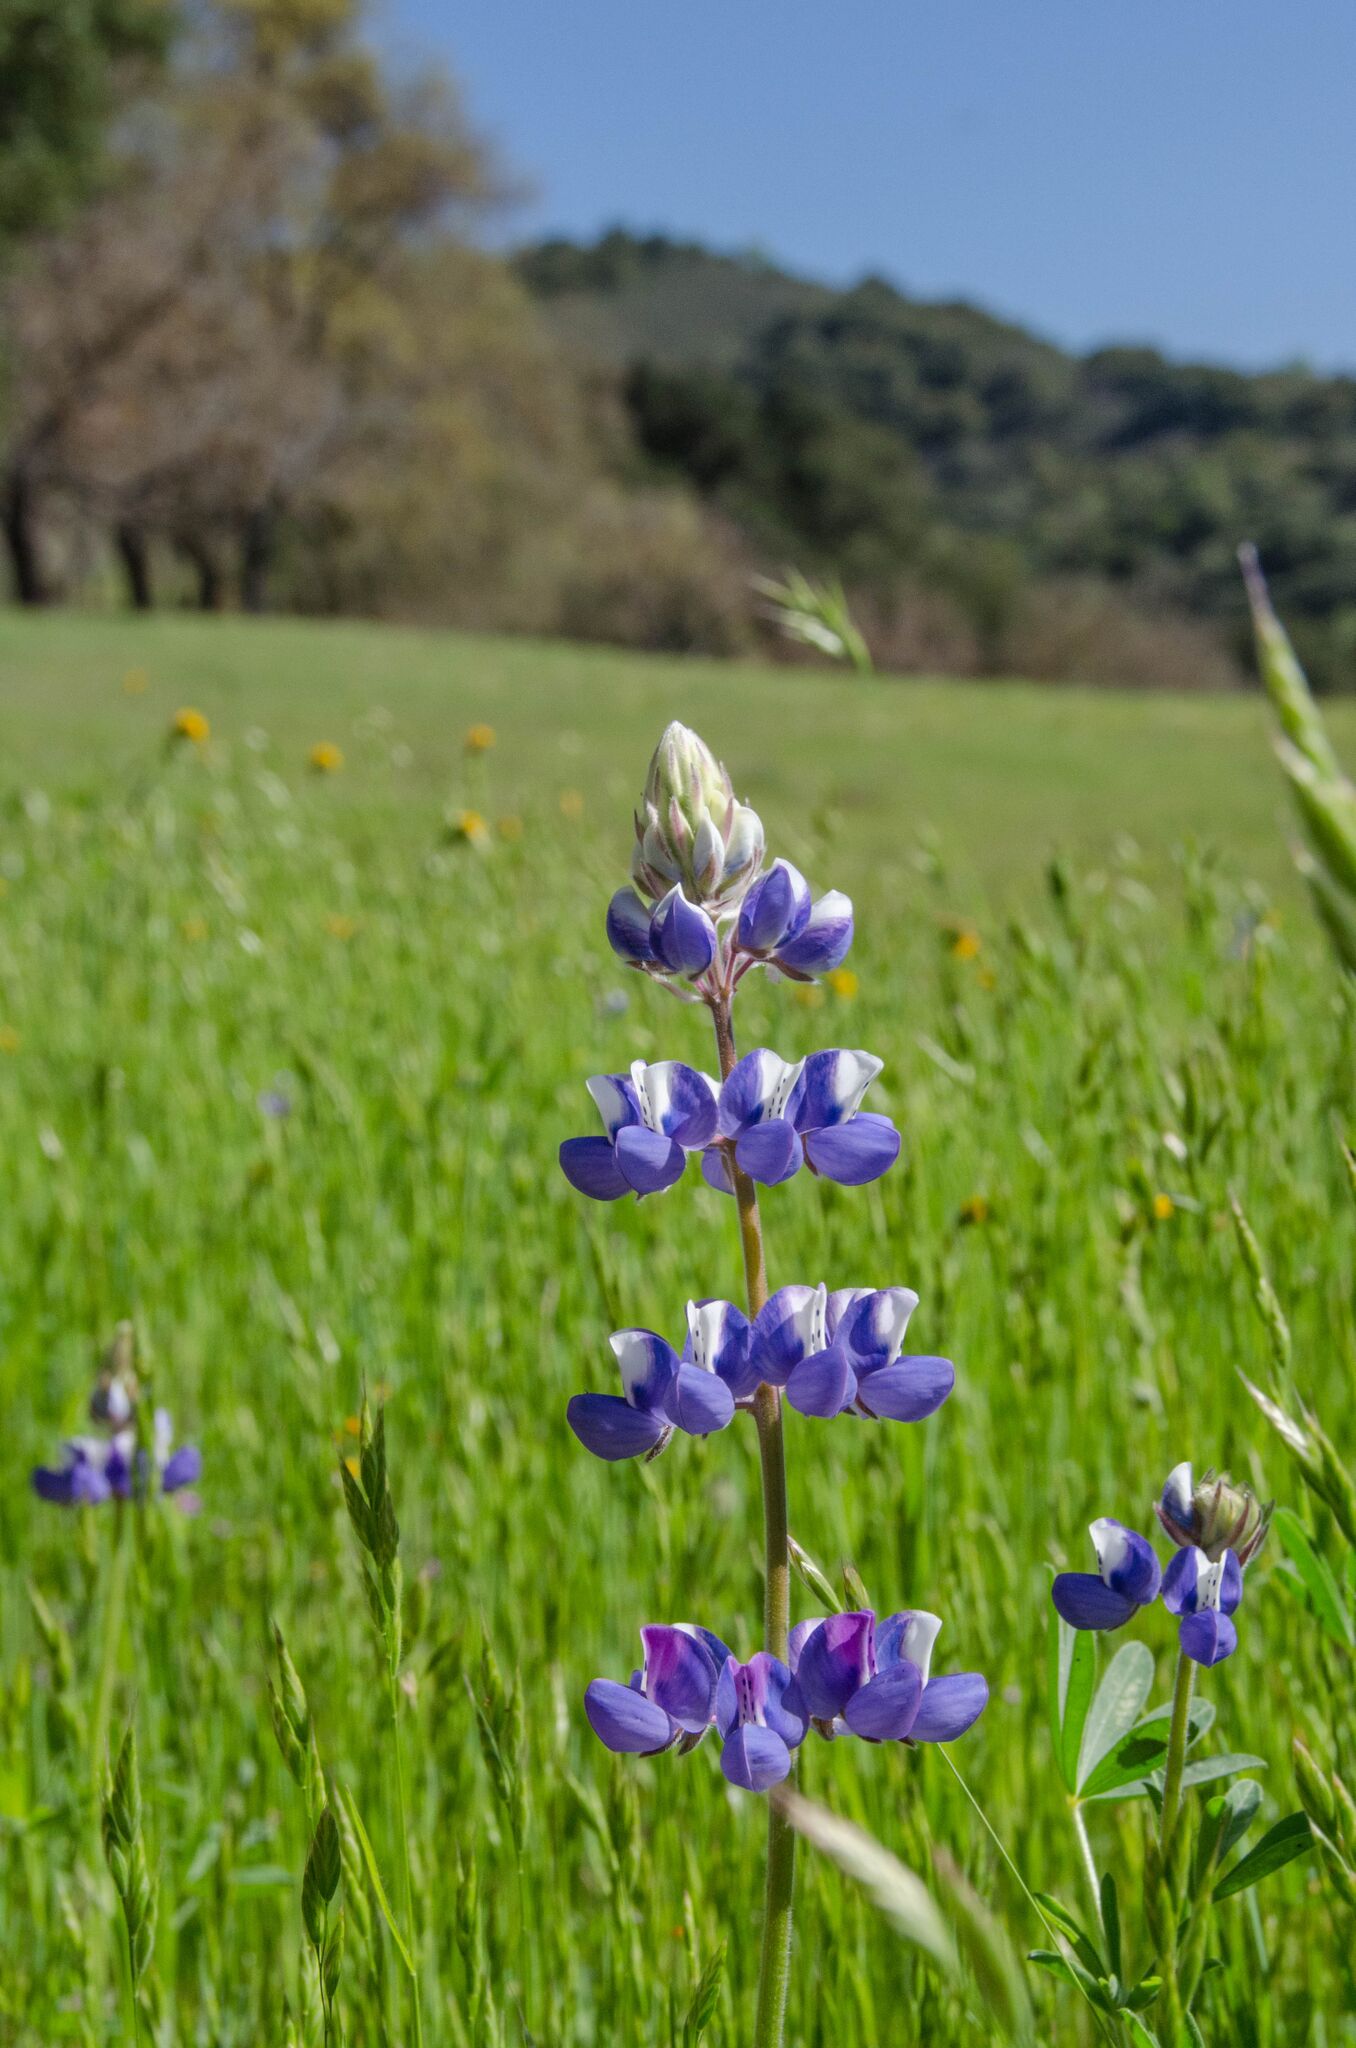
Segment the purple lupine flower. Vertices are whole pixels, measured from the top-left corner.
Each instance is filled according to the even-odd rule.
[[[1089,1531],[1098,1559],[1098,1573],[1062,1573],[1053,1580],[1052,1597],[1057,1613],[1073,1628],[1107,1631],[1122,1627],[1141,1607],[1151,1604],[1158,1596],[1162,1580],[1161,1567],[1148,1539],[1113,1518],[1103,1517],[1090,1524]]]
[[[606,916],[606,934],[613,951],[630,964],[637,966],[646,966],[653,962],[655,956],[650,937],[652,913],[632,887],[619,889],[610,900]]]
[[[1155,1511],[1163,1528],[1177,1547],[1201,1547],[1209,1560],[1216,1561],[1232,1549],[1244,1567],[1256,1556],[1267,1536],[1273,1507],[1262,1505],[1249,1487],[1232,1482],[1226,1474],[1205,1473],[1199,1483],[1194,1481],[1192,1464],[1186,1461],[1172,1468]]]
[[[750,1354],[751,1367],[765,1381],[785,1388],[788,1402],[802,1414],[826,1418],[850,1411],[877,1420],[920,1421],[938,1410],[955,1386],[955,1369],[948,1359],[926,1355],[902,1355],[902,1342],[918,1296],[909,1288],[827,1290],[822,1284],[816,1288],[796,1284],[776,1291],[754,1322]]]
[[[628,1077],[620,1075],[592,1076],[587,1085],[601,1115],[607,1136],[570,1138],[560,1145],[559,1160],[567,1179],[580,1192],[596,1200],[615,1200],[629,1193],[641,1196],[662,1191],[680,1179],[690,1152],[702,1150],[716,1134],[718,1089],[709,1076],[679,1062],[646,1063],[636,1060]]]
[[[810,979],[842,963],[854,937],[851,900],[836,890],[813,902],[808,883],[790,861],[778,860],[752,886],[741,907],[736,936],[739,951],[756,959],[764,960],[796,979]]]
[[[567,1405],[567,1421],[579,1441],[595,1455],[610,1462],[660,1453],[675,1428],[700,1437],[725,1428],[733,1417],[736,1398],[747,1390],[749,1327],[746,1319],[729,1303],[688,1304],[689,1336],[681,1358],[665,1340],[649,1330],[627,1329],[609,1338],[622,1375],[623,1396],[586,1393],[574,1396]]]
[[[710,1184],[723,1192],[733,1192],[726,1148],[732,1148],[737,1167],[758,1183],[773,1186],[792,1177],[804,1163],[816,1173],[845,1185],[861,1185],[880,1177],[899,1155],[900,1136],[889,1118],[859,1109],[866,1090],[884,1063],[866,1052],[839,1049],[819,1052],[798,1063],[789,1063],[764,1047],[739,1059],[720,1090],[717,1139],[704,1153],[702,1171]]]
[[[686,898],[681,887],[675,885],[655,908],[649,931],[649,941],[653,960],[668,973],[692,979],[703,974],[715,958],[717,947],[716,927],[707,912]]]
[[[931,1653],[942,1622],[925,1610],[902,1611],[878,1622],[873,1611],[863,1610],[800,1623],[790,1634],[790,1661],[805,1707],[821,1734],[851,1733],[872,1741],[949,1742],[969,1730],[988,1702],[988,1682],[977,1672],[930,1677]]]
[[[714,1722],[719,1679],[733,1655],[725,1644],[707,1630],[689,1624],[642,1626],[643,1664],[625,1685],[606,1679],[592,1680],[585,1694],[585,1711],[596,1736],[616,1753],[656,1754],[680,1742],[687,1749],[695,1746]]]
[[[1237,1632],[1231,1617],[1241,1602],[1243,1587],[1243,1568],[1238,1554],[1231,1549],[1214,1561],[1197,1545],[1179,1548],[1163,1574],[1162,1591],[1165,1607],[1179,1618],[1179,1643],[1183,1654],[1196,1663],[1211,1666],[1225,1660],[1237,1648]]]
[[[744,1789],[761,1793],[783,1780],[791,1770],[794,1750],[804,1741],[809,1719],[797,1681],[786,1664],[769,1653],[761,1651],[742,1665],[732,1654],[722,1669],[716,1695],[715,1721],[723,1740],[721,1768],[728,1781]]]
[[[125,1499],[145,1494],[153,1475],[163,1493],[169,1494],[196,1483],[203,1467],[199,1448],[186,1444],[174,1449],[171,1417],[162,1407],[155,1411],[152,1444],[149,1453],[138,1446],[136,1430],[128,1425],[107,1436],[86,1436],[68,1440],[64,1446],[65,1462],[58,1468],[37,1467],[30,1476],[38,1497],[60,1505],[95,1505],[112,1498]]]

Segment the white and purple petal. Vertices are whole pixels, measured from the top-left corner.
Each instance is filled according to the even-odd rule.
[[[631,1085],[646,1126],[678,1143],[691,1152],[705,1147],[716,1134],[718,1093],[715,1083],[704,1073],[681,1062],[667,1061],[648,1065],[638,1060],[631,1067]]]
[[[853,910],[850,899],[840,891],[830,891],[815,902],[808,918],[800,930],[777,945],[774,956],[776,965],[793,975],[814,977],[826,973],[841,964],[851,947],[854,933]]]
[[[743,1056],[735,1065],[720,1089],[718,1129],[723,1137],[730,1138],[759,1123],[784,1116],[801,1079],[804,1062],[788,1063],[768,1048],[759,1048]]]
[[[649,942],[654,958],[667,972],[691,978],[703,974],[714,959],[717,945],[715,926],[707,913],[685,897],[680,886],[669,891],[656,908],[649,927]]]
[[[827,1289],[822,1285],[816,1287],[793,1283],[776,1290],[754,1320],[751,1342],[751,1362],[757,1368],[760,1380],[779,1386],[785,1384],[791,1370],[805,1358],[826,1348]]]
[[[625,1075],[593,1075],[587,1082],[588,1091],[598,1110],[609,1138],[614,1139],[621,1128],[642,1122],[642,1111],[632,1083]]]
[[[911,1315],[918,1305],[918,1296],[913,1289],[898,1286],[877,1290],[858,1290],[844,1317],[840,1333],[855,1363],[861,1370],[890,1363],[898,1357]],[[830,1330],[834,1329],[834,1317],[830,1311]]]
[[[906,1659],[917,1668],[924,1682],[928,1680],[933,1647],[942,1626],[941,1618],[926,1610],[906,1610],[891,1615],[878,1622],[875,1639],[876,1667],[882,1671]]]
[[[611,1334],[609,1343],[617,1362],[626,1401],[637,1410],[661,1413],[679,1363],[677,1355],[667,1341],[652,1331],[641,1328],[630,1328]]]
[[[1102,1517],[1090,1524],[1089,1531],[1097,1556],[1100,1575],[1109,1588],[1138,1605],[1150,1604],[1157,1598],[1162,1580],[1161,1567],[1148,1539],[1114,1518]]]
[[[865,1051],[837,1049],[815,1053],[805,1060],[790,1112],[801,1134],[830,1128],[855,1116],[868,1086],[882,1072],[883,1061]]]
[[[720,1300],[690,1301],[687,1306],[688,1335],[684,1356],[700,1369],[714,1373],[726,1384],[737,1401],[755,1392],[760,1378],[750,1359],[752,1330],[748,1318],[731,1302]]]
[[[803,877],[790,862],[780,858],[748,891],[740,911],[737,932],[738,944],[743,951],[755,954],[775,952],[804,929],[811,917],[811,892]]]

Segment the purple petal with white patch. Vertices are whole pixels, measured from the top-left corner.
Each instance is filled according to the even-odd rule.
[[[840,891],[830,891],[816,901],[803,927],[775,948],[775,965],[796,977],[815,977],[828,972],[840,965],[851,948],[854,934],[853,908],[850,899]]]
[[[656,1333],[642,1328],[629,1328],[612,1334],[608,1342],[616,1360],[627,1402],[640,1411],[662,1414],[679,1361],[672,1347]]]
[[[845,1122],[804,1133],[805,1160],[814,1172],[843,1186],[862,1186],[879,1179],[893,1165],[901,1149],[900,1134],[889,1118],[873,1112],[859,1112]]]
[[[761,1378],[751,1360],[752,1327],[747,1317],[734,1304],[721,1300],[706,1300],[687,1304],[688,1336],[683,1355],[685,1360],[705,1371],[713,1372],[728,1386],[736,1401],[753,1394]]]
[[[811,917],[811,892],[802,875],[787,860],[779,859],[750,889],[741,907],[736,939],[741,950],[757,955],[775,952],[803,931]]]
[[[595,1679],[587,1688],[585,1696],[586,1713],[593,1731],[608,1748],[616,1753],[654,1754],[668,1748],[681,1731],[669,1715],[636,1688],[605,1679]]]
[[[719,1099],[718,1128],[722,1138],[733,1138],[756,1125],[787,1117],[788,1105],[798,1090],[805,1062],[789,1063],[768,1048],[759,1048],[743,1056],[735,1065],[721,1087]]]
[[[1208,1610],[1218,1610],[1228,1617],[1236,1610],[1242,1598],[1243,1574],[1238,1556],[1230,1549],[1217,1564],[1212,1564],[1206,1553],[1195,1545],[1177,1549],[1163,1576],[1162,1587],[1164,1604],[1171,1613],[1180,1616]]]
[[[635,965],[646,965],[654,960],[654,951],[650,938],[651,913],[634,889],[625,887],[616,892],[610,901],[606,916],[606,934],[613,951],[624,960]]]
[[[788,1112],[802,1134],[819,1131],[844,1123],[856,1115],[869,1084],[882,1072],[883,1062],[875,1056],[860,1050],[835,1049],[814,1053],[806,1059]]]
[[[1162,1581],[1161,1567],[1148,1539],[1114,1518],[1103,1516],[1090,1525],[1089,1533],[1096,1551],[1100,1575],[1107,1586],[1137,1606],[1150,1604],[1157,1598]]]
[[[668,892],[656,908],[649,929],[649,941],[654,959],[669,973],[692,978],[703,974],[715,957],[717,940],[715,926],[706,912],[686,898],[681,888],[676,886]]]
[[[892,1362],[898,1357],[911,1315],[918,1304],[918,1294],[904,1286],[874,1290],[845,1290],[830,1297],[829,1334],[845,1345],[854,1364],[860,1370],[869,1370]],[[842,1301],[842,1309],[835,1315],[835,1304]]]
[[[823,1285],[816,1287],[793,1284],[777,1289],[754,1320],[751,1341],[751,1363],[758,1369],[759,1379],[775,1386],[784,1386],[792,1369],[807,1357],[826,1349],[827,1292]]]
[[[683,1063],[669,1060],[648,1065],[637,1059],[631,1070],[631,1086],[645,1125],[691,1151],[700,1150],[716,1135],[719,1091],[708,1075]]]
[[[614,1074],[591,1076],[586,1085],[603,1122],[608,1138],[613,1140],[621,1128],[643,1122],[642,1110],[631,1081],[627,1076]]]

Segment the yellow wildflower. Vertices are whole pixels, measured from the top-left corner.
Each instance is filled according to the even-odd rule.
[[[335,743],[328,741],[321,741],[313,745],[309,754],[309,764],[314,771],[323,774],[335,774],[343,768],[344,758],[342,751]]]
[[[1174,1201],[1168,1193],[1160,1191],[1153,1196],[1152,1209],[1155,1220],[1162,1222],[1169,1220],[1175,1212],[1175,1206]]]
[[[453,832],[455,837],[468,845],[483,846],[489,838],[489,832],[484,818],[479,812],[468,809],[459,813],[453,822]]]
[[[181,924],[181,932],[184,939],[190,942],[199,942],[207,938],[208,928],[206,919],[196,915],[185,918]]]
[[[149,677],[147,670],[140,667],[134,667],[126,671],[122,679],[122,688],[125,694],[136,695],[144,693],[148,687]]]
[[[467,754],[478,755],[487,752],[495,746],[497,737],[494,728],[487,723],[479,722],[471,725],[465,734],[464,747]]]
[[[980,1225],[988,1220],[991,1213],[989,1201],[983,1194],[974,1194],[962,1204],[959,1214],[959,1220],[964,1225]]]
[[[981,942],[979,934],[973,927],[964,926],[957,929],[952,936],[950,951],[953,958],[962,961],[971,961],[977,957],[981,949]]]
[[[16,1052],[19,1048],[21,1043],[21,1036],[18,1030],[12,1025],[2,1025],[0,1029],[0,1051],[8,1054]]]
[[[582,817],[585,808],[583,794],[576,789],[568,788],[561,792],[559,800],[560,811],[567,820],[576,821]]]
[[[497,829],[501,838],[510,843],[520,840],[523,834],[523,820],[515,814],[508,814],[497,820]]]
[[[203,745],[210,736],[210,724],[204,714],[193,708],[181,708],[174,716],[171,727],[172,737],[186,740],[196,745]]]
[[[352,938],[357,928],[357,922],[351,915],[335,912],[327,915],[325,921],[325,928],[330,936],[346,941]]]
[[[997,988],[997,977],[991,969],[984,967],[978,970],[976,977],[977,984],[982,991],[990,993]]]
[[[839,967],[829,972],[825,977],[827,984],[836,995],[844,999],[852,999],[859,992],[859,978],[853,970],[845,967]]]

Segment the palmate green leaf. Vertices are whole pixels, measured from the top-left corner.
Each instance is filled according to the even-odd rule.
[[[1286,1554],[1282,1575],[1294,1591],[1297,1582],[1312,1612],[1327,1634],[1348,1647],[1356,1646],[1356,1635],[1349,1606],[1340,1583],[1325,1559],[1317,1551],[1307,1530],[1293,1510],[1280,1509],[1273,1516],[1273,1529]]]
[[[1095,1640],[1091,1632],[1074,1630],[1059,1617],[1052,1618],[1048,1643],[1049,1711],[1053,1747],[1065,1785],[1071,1793],[1076,1790],[1079,1752],[1094,1685],[1096,1662]]]
[[[1306,1852],[1312,1844],[1312,1834],[1307,1816],[1301,1812],[1295,1812],[1278,1821],[1245,1856],[1228,1871],[1215,1887],[1213,1897],[1218,1902],[1250,1887]]]
[[[1136,1727],[1153,1683],[1155,1667],[1153,1654],[1144,1643],[1128,1642],[1118,1649],[1097,1687],[1087,1713],[1078,1754],[1076,1788],[1080,1793],[1103,1759]]]
[[[1080,1787],[1079,1798],[1085,1802],[1116,1796],[1127,1796],[1127,1788],[1138,1787],[1165,1761],[1167,1745],[1166,1727],[1160,1732],[1140,1725],[1130,1731],[1102,1761]]]

